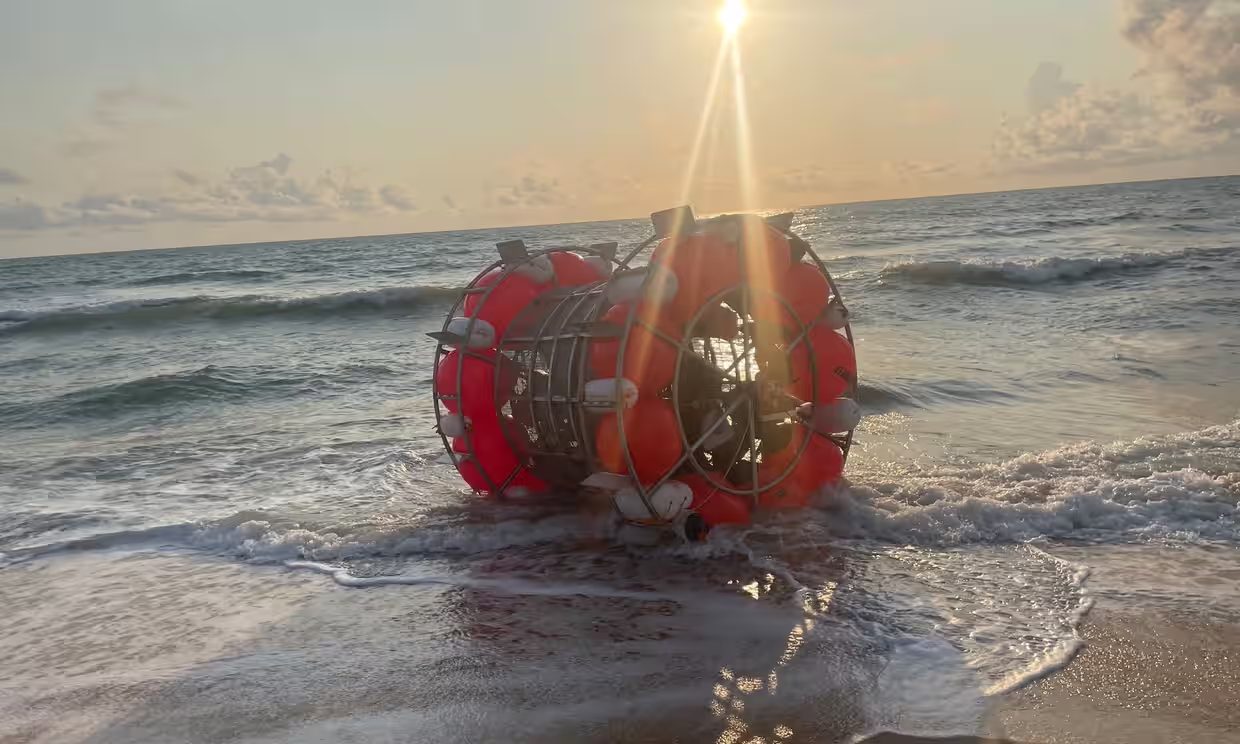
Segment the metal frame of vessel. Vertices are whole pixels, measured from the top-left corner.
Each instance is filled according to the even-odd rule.
[[[754,305],[778,313],[781,342],[773,352],[792,358],[803,343],[809,351],[796,357],[809,360],[810,401],[819,401],[819,355],[814,351],[811,329],[819,319],[800,319],[791,301],[773,281],[755,281],[750,267],[765,265],[768,242],[754,238],[762,229],[788,243],[790,261],[807,263],[819,272],[831,294],[828,301],[844,324],[834,329],[846,338],[851,352],[853,334],[836,281],[810,244],[791,230],[792,212],[764,218],[753,215],[726,215],[699,221],[688,206],[653,214],[654,233],[619,258],[616,243],[529,250],[521,240],[497,244],[500,257],[472,280],[454,304],[436,338],[434,399],[437,430],[454,465],[481,474],[485,492],[498,499],[512,498],[514,480],[525,469],[554,489],[575,488],[606,469],[601,465],[594,441],[599,418],[614,413],[624,467],[650,518],[635,520],[654,525],[671,523],[652,502],[652,494],[679,473],[694,472],[720,491],[747,498],[756,507],[761,494],[786,480],[805,455],[813,434],[798,437],[796,451],[775,477],[762,480],[757,472],[764,459],[764,431],[803,425],[797,414],[804,401],[762,372],[763,321]],[[685,235],[713,231],[734,237],[738,281],[711,293],[685,322],[678,339],[639,304],[667,279],[658,262],[636,268],[633,263],[656,242],[673,245]],[[627,401],[619,389],[636,333],[676,351],[671,384],[659,390],[640,390],[642,399],[654,395],[671,404],[678,431],[665,434],[679,439],[680,455],[653,481],[640,477]],[[514,274],[563,251],[591,257],[594,267],[607,267],[594,282],[561,287],[554,279],[512,319],[489,354],[471,348],[468,342],[494,293]],[[445,418],[466,412],[468,358],[493,366],[493,413],[517,463],[500,477],[478,461],[474,427],[466,425],[455,444],[444,430]],[[615,393],[610,401],[589,397],[592,346],[616,343]],[[713,308],[723,306],[736,314],[736,337],[723,339],[696,332]],[[601,320],[617,289],[641,281],[622,325]],[[701,449],[720,430],[728,431],[733,456],[725,463]],[[723,407],[707,428],[685,417],[704,406]],[[825,434],[848,457],[856,422],[845,431]],[[465,356],[455,360],[454,386],[450,374],[441,385],[441,365],[454,350]],[[473,303],[463,333],[448,330],[465,305]],[[844,396],[856,400],[855,358]],[[748,479],[736,469],[749,468]]]

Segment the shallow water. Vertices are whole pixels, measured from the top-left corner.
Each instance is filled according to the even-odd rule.
[[[40,741],[488,740],[660,740],[673,730],[684,739],[830,741],[882,729],[922,734],[977,733],[1001,695],[1065,665],[1080,648],[1080,622],[1097,598],[1128,607],[1210,606],[1220,622],[1238,621],[1240,526],[1240,177],[843,205],[801,210],[796,227],[828,262],[854,313],[866,419],[848,463],[849,484],[826,509],[772,518],[747,531],[718,531],[707,546],[631,546],[598,505],[519,507],[477,503],[438,458],[430,396],[431,339],[458,288],[492,258],[496,241],[520,236],[533,246],[640,241],[648,228],[640,221],[0,261],[0,588],[15,611],[1,643],[0,732]],[[1087,576],[1097,556],[1127,578],[1096,596]],[[1171,573],[1148,559],[1167,550],[1190,551]]]

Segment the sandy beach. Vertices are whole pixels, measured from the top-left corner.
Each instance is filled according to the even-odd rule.
[[[804,684],[807,693],[771,707],[754,694],[733,706],[757,680],[737,673],[731,681],[705,675],[718,662],[687,634],[685,607],[643,604],[642,619],[619,597],[595,618],[574,612],[581,596],[506,596],[399,586],[348,589],[312,572],[202,560],[175,553],[74,556],[10,567],[0,573],[0,589],[9,607],[0,652],[8,672],[0,690],[0,742],[225,742],[444,741],[850,741],[865,733],[877,714],[851,671],[884,661],[881,653],[835,665],[813,662],[821,674],[839,670],[840,680],[801,679],[790,664],[783,685]],[[1096,605],[1081,628],[1087,645],[1065,669],[1011,694],[984,699],[978,690],[929,690],[919,709],[940,712],[920,724],[939,733],[1024,742],[1223,742],[1240,740],[1240,715],[1234,703],[1240,680],[1240,625],[1235,624],[1235,598],[1169,611],[1155,601],[1147,612],[1114,605],[1108,596],[1142,591],[1123,566],[1125,548],[1063,548],[1060,557],[1090,558],[1097,567],[1088,584]],[[1177,547],[1161,552],[1160,571],[1229,581],[1209,590],[1222,598],[1235,587],[1240,555]],[[728,636],[746,651],[731,661],[768,659],[784,644],[768,631],[778,612]],[[613,673],[615,697],[606,697],[607,684],[579,683],[572,670],[584,662]],[[665,642],[670,653],[662,669],[631,659],[633,650]],[[924,741],[965,742],[973,738],[918,738],[907,732],[870,735],[870,744]],[[530,622],[536,607],[556,607],[561,617],[553,622]],[[961,718],[960,700],[982,701]],[[701,664],[683,662],[686,641]],[[62,608],[54,619],[41,613],[49,604]],[[726,716],[711,713],[722,702]]]
[[[1159,550],[1155,566],[1135,567],[1124,563],[1137,557],[1131,548],[1093,548],[1062,551],[1094,566],[1089,585],[1097,602],[1081,629],[1087,645],[1066,669],[1008,698],[996,718],[1000,729],[1013,739],[1051,744],[1085,742],[1240,742],[1240,616],[1237,612],[1240,553],[1173,549]],[[1178,587],[1191,593],[1193,582],[1200,582],[1198,598],[1170,608],[1164,599]],[[1140,595],[1145,589],[1163,593],[1141,607],[1115,601],[1115,597]],[[1165,581],[1161,589],[1153,589],[1151,580],[1158,575]]]

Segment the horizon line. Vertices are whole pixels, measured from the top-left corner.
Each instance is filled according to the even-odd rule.
[[[278,244],[291,244],[327,240],[352,240],[470,232],[528,229],[616,222],[631,222],[649,218],[645,217],[617,217],[545,223],[528,223],[455,229],[385,233],[368,233],[346,236],[248,241],[236,243],[207,243],[160,247],[61,253],[0,257],[0,261],[57,258],[110,254],[119,255],[131,253],[229,247],[248,247]],[[767,208],[739,211],[775,213],[832,207],[960,197],[1097,187],[1117,185],[1144,184],[1179,181],[1220,179],[1240,177],[1240,173],[1216,175],[1127,180],[979,191],[936,193],[911,196],[807,204],[790,208]],[[729,210],[724,210],[714,214],[739,213]]]

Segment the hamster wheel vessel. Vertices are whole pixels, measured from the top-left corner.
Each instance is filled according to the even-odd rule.
[[[791,232],[792,216],[725,215],[699,221],[688,206],[653,214],[654,235],[620,256],[615,243],[531,251],[521,240],[498,244],[499,259],[471,281],[436,334],[434,388],[437,426],[451,459],[470,488],[492,498],[527,498],[553,490],[591,488],[609,491],[617,512],[629,522],[678,528],[689,539],[700,539],[715,525],[749,522],[757,510],[799,508],[839,481],[858,420],[856,363],[847,311],[833,278],[808,243]]]

